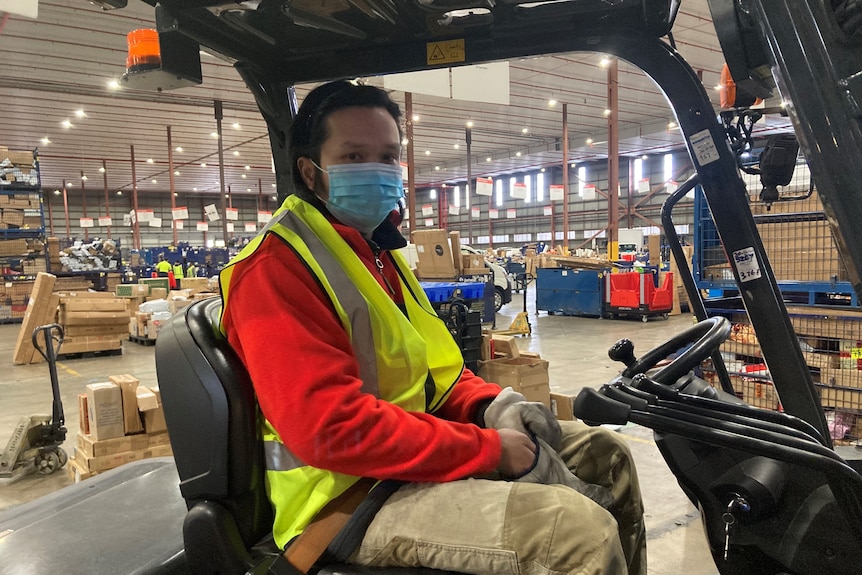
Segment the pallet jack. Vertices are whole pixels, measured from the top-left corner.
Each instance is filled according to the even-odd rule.
[[[527,288],[534,278],[531,274],[525,273],[520,275],[518,280],[523,286],[523,311],[518,313],[511,324],[508,329],[502,330],[493,330],[492,333],[500,335],[523,335],[527,336],[531,335],[531,325],[529,321],[529,316],[527,310]]]
[[[57,356],[64,337],[63,327],[56,323],[37,327],[32,334],[32,341],[35,348],[46,360],[49,367],[53,397],[52,415],[34,415],[22,417],[19,421],[0,458],[0,478],[10,478],[16,480],[30,473],[48,475],[63,467],[69,459],[67,453],[60,447],[65,440],[67,431],[64,425],[64,412],[59,388],[56,364]],[[44,341],[44,351],[39,343],[38,334],[42,334]]]

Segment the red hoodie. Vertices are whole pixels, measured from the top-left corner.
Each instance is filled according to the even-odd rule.
[[[465,369],[446,402],[435,414],[414,413],[362,392],[358,365],[346,333],[325,293],[293,249],[276,234],[268,234],[252,257],[235,264],[230,287],[230,303],[222,320],[229,341],[249,371],[262,411],[288,448],[306,464],[350,475],[418,482],[444,482],[490,472],[498,466],[502,448],[496,431],[475,426],[477,410],[501,391]],[[388,252],[379,253],[387,283],[378,271],[372,247],[355,229],[333,222],[334,226],[397,304],[403,302],[398,276]]]

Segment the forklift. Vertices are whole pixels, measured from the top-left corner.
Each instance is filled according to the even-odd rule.
[[[31,337],[33,345],[48,363],[53,396],[52,415],[33,415],[22,417],[19,421],[0,457],[0,478],[15,481],[28,474],[35,473],[48,476],[63,467],[68,461],[68,456],[61,446],[66,437],[66,432],[63,407],[59,386],[56,365],[56,360],[64,336],[63,327],[56,323],[37,327],[33,332]],[[44,350],[39,341],[40,334],[44,341]]]
[[[204,48],[233,61],[255,98],[268,127],[280,201],[291,192],[287,140],[296,106],[296,84],[435,68],[428,56],[442,41],[464,49],[454,51],[454,66],[578,51],[604,53],[627,61],[644,71],[664,92],[680,126],[697,175],[679,190],[701,186],[747,311],[785,412],[758,411],[736,399],[717,349],[729,332],[727,321],[698,310],[698,324],[637,358],[631,342],[621,342],[610,351],[626,368],[601,390],[585,389],[575,405],[578,417],[592,424],[634,422],[654,429],[661,453],[701,515],[716,568],[723,575],[858,573],[862,560],[862,457],[857,450],[833,446],[826,420],[753,217],[728,132],[713,108],[700,77],[675,49],[672,28],[683,0],[578,0],[545,2],[445,0],[343,2],[337,11],[309,3],[146,0],[155,10],[161,50],[161,62],[123,80],[130,86],[166,89],[201,83],[200,50]],[[0,573],[65,571],[72,565],[90,573],[266,573],[274,560],[256,545],[271,530],[271,512],[264,489],[253,392],[241,363],[211,329],[219,314],[218,300],[206,300],[188,307],[160,332],[156,363],[175,460],[138,461],[0,515],[0,537],[5,553]],[[862,294],[862,149],[862,3],[853,0],[707,0],[735,86],[762,98],[781,92],[858,296]],[[700,361],[715,356],[722,389],[711,388],[690,374]],[[382,575],[393,571],[333,563],[320,566],[319,575],[373,573]],[[128,0],[96,0],[105,9],[123,8]],[[97,553],[78,543],[83,540],[99,545]],[[428,574],[427,570],[406,569],[400,575]],[[51,509],[52,526],[39,523]],[[672,353],[675,361],[659,366]]]

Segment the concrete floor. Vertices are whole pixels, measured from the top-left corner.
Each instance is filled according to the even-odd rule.
[[[618,339],[628,337],[634,342],[639,355],[690,325],[691,315],[672,316],[669,320],[652,319],[646,324],[637,319],[607,320],[549,315],[543,312],[536,316],[532,288],[527,299],[533,336],[517,338],[521,349],[538,352],[549,361],[552,392],[573,394],[585,386],[598,387],[616,375],[622,366],[608,359],[607,348]],[[628,442],[636,460],[645,502],[650,575],[718,575],[708,550],[697,511],[683,494],[658,452],[650,430],[630,424],[620,431]],[[52,400],[48,367],[46,363],[18,366],[12,364],[13,348],[21,324],[0,325],[0,446],[4,447],[19,418],[38,413],[50,413]],[[69,438],[66,442],[67,452],[72,453],[78,426],[77,396],[91,380],[118,373],[132,373],[144,383],[155,384],[154,348],[125,342],[122,355],[58,362],[58,375],[64,406]],[[30,475],[16,481],[0,480],[0,510],[34,499],[70,484],[67,474],[63,471],[48,476]],[[506,328],[523,306],[523,295],[517,293],[497,317],[497,328]]]

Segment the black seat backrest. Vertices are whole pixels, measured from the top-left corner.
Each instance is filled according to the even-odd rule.
[[[265,491],[263,453],[257,423],[257,405],[249,375],[236,354],[218,329],[221,298],[212,298],[194,303],[175,315],[160,331],[156,347],[156,368],[168,429],[179,474],[181,492],[189,508],[184,527],[184,541],[188,563],[201,573],[242,573],[251,564],[248,550],[266,536],[272,528],[272,508]]]

